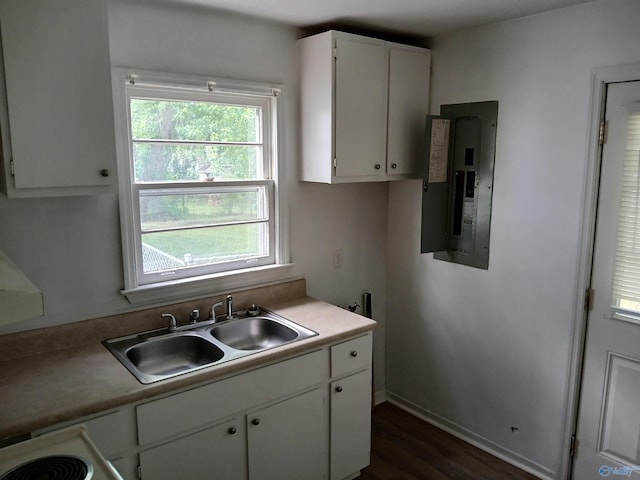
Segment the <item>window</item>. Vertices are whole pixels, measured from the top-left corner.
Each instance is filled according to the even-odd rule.
[[[636,321],[640,321],[640,284],[638,280],[640,271],[640,105],[634,103],[628,118],[627,131],[623,167],[624,180],[622,185],[618,224],[616,252],[616,257],[614,269],[612,309],[615,315]]]
[[[265,87],[220,88],[216,83],[187,79],[184,83],[143,80],[137,75],[128,75],[125,82],[119,74],[115,106],[116,118],[124,116],[119,141],[120,173],[125,274],[125,290],[217,275],[280,263],[276,185],[277,157],[275,148],[276,102],[278,90]]]

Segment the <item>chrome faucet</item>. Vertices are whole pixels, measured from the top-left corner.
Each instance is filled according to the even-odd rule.
[[[223,302],[218,302],[211,306],[209,313],[209,320],[213,320],[215,323],[216,317],[215,308],[222,306],[223,306]]]
[[[174,332],[177,328],[177,323],[175,318],[174,315],[170,314],[162,314],[160,315],[164,318],[169,318],[170,320],[170,324],[168,328],[169,332]]]
[[[229,320],[233,318],[232,309],[232,296],[227,294],[226,299],[226,310],[227,312],[226,319]]]

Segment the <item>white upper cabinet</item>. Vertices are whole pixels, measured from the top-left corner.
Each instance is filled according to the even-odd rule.
[[[301,88],[302,155],[301,180],[328,183],[384,181],[417,177],[421,172],[420,166],[424,149],[424,130],[429,100],[430,50],[334,31],[329,31],[299,40],[299,53]]]
[[[116,182],[115,144],[108,36],[105,8],[101,0],[1,0],[0,5],[0,26],[2,38],[2,52],[6,93],[0,102],[0,121],[3,154],[2,191],[10,197],[28,197],[85,194],[108,192]]]

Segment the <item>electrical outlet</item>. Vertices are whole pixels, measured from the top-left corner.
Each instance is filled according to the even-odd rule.
[[[342,267],[343,263],[343,253],[341,249],[336,249],[334,252],[333,258],[333,262],[334,268],[338,268]]]

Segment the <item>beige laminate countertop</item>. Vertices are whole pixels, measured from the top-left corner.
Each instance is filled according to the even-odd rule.
[[[264,306],[269,310],[317,332],[318,336],[163,381],[147,385],[141,384],[99,341],[51,352],[0,362],[0,403],[2,410],[0,417],[0,439],[19,435],[159,395],[201,384],[254,368],[371,330],[376,326],[374,321],[309,297],[304,297],[283,303]]]

